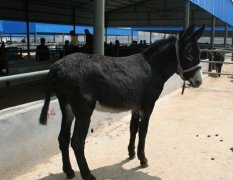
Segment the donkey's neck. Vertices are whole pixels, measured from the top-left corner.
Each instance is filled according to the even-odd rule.
[[[151,65],[155,72],[158,72],[158,75],[163,79],[161,80],[165,83],[177,70],[177,64],[176,49],[175,45],[176,41],[176,38],[174,37],[169,37],[171,38],[161,40],[155,43],[150,47],[143,52],[143,54],[145,58]]]

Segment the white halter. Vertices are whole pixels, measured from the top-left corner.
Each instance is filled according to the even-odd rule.
[[[181,78],[185,81],[184,76],[183,77],[184,73],[185,73],[189,72],[199,67],[201,67],[200,64],[200,63],[190,68],[184,70],[181,65],[180,60],[179,47],[178,40],[176,40],[175,46],[176,50],[176,54],[178,66],[177,67],[177,71]]]

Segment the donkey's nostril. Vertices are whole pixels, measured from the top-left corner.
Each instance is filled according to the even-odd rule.
[[[195,86],[197,87],[201,85],[202,83],[202,81],[198,80],[195,81]]]

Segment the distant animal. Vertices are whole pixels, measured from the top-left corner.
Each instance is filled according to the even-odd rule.
[[[132,115],[130,125],[130,139],[128,148],[129,158],[132,159],[135,157],[135,142],[136,134],[139,133],[139,141],[137,149],[137,155],[142,167],[147,167],[148,163],[145,153],[145,142],[150,116],[153,110],[154,105],[163,89],[165,82],[175,73],[179,74],[182,79],[189,81],[193,87],[199,87],[202,83],[202,79],[200,63],[200,52],[197,41],[201,36],[205,28],[204,24],[199,30],[194,31],[196,25],[192,24],[179,38],[171,37],[155,42],[151,47],[147,48],[144,52],[125,57],[109,57],[101,55],[94,55],[77,53],[66,56],[54,63],[51,67],[47,77],[47,87],[45,99],[40,118],[40,123],[45,125],[47,121],[47,114],[52,90],[56,93],[62,113],[62,123],[60,133],[58,138],[63,162],[63,170],[66,174],[68,178],[73,178],[75,174],[71,166],[69,157],[70,131],[72,122],[75,116],[75,122],[74,131],[71,140],[71,146],[74,151],[82,178],[86,180],[95,180],[96,178],[92,174],[88,166],[84,153],[85,142],[92,114],[95,108],[98,110],[97,103],[105,107],[119,111],[132,110]]]
[[[214,55],[213,61],[224,62],[225,60],[225,54],[222,52],[215,52]],[[222,75],[220,74],[222,69],[223,64],[221,63],[213,63],[213,67],[216,71],[217,72],[219,77]]]
[[[221,63],[222,62],[226,61],[225,60],[225,54],[222,52],[217,51],[215,52],[211,52],[203,51],[202,53],[201,51],[200,58],[203,59],[209,59],[209,61],[216,61],[220,62],[220,63],[211,63],[210,64],[209,72],[210,71],[214,70],[212,69],[216,70],[216,72],[220,78],[221,74],[221,72],[223,64],[224,63]]]

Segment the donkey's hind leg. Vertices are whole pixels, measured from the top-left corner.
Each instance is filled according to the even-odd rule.
[[[128,147],[129,159],[134,159],[135,157],[135,143],[136,135],[138,131],[139,127],[139,124],[140,116],[138,112],[132,112],[130,126],[130,139]]]
[[[74,119],[74,115],[72,111],[71,107],[67,102],[64,97],[60,97],[58,96],[59,101],[62,114],[62,120],[60,133],[58,138],[59,144],[60,149],[62,154],[63,167],[63,171],[67,174],[67,178],[72,178],[76,175],[75,174],[71,166],[69,155],[70,134],[71,127],[73,119]]]
[[[222,65],[218,64],[216,66],[216,70],[218,74],[218,77],[222,76],[221,75]]]
[[[80,171],[82,178],[86,180],[95,180],[96,178],[92,175],[90,171],[84,154],[85,142],[89,127],[92,113],[95,107],[95,101],[91,99],[85,98],[81,98],[81,99],[73,101],[72,106],[73,111],[75,114],[75,125],[73,134],[71,142],[71,145],[74,151],[77,161]]]

